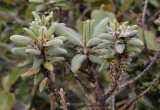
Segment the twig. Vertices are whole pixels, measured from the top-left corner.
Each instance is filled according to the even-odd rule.
[[[91,104],[79,103],[72,103],[68,105],[76,107],[78,108],[83,107],[87,107],[98,106],[102,106],[100,104],[96,104],[95,102],[95,104]]]
[[[67,102],[68,106],[80,107],[78,108],[83,107],[87,107],[98,106],[102,106],[102,105],[95,103],[91,104],[81,103],[68,103]],[[118,107],[128,102],[130,99],[127,99],[123,100],[119,102],[115,103],[115,106]],[[111,110],[111,107],[110,108]]]
[[[80,17],[79,15],[79,19],[78,17],[77,21],[82,21],[80,20],[84,17],[83,16],[85,16],[90,9],[90,7],[87,7],[83,12],[81,15]]]
[[[79,78],[77,74],[74,74],[75,79],[78,80],[81,85],[89,92],[91,92],[91,91],[83,81]]]
[[[15,16],[9,15],[9,14],[2,11],[0,11],[0,16],[2,16],[6,18],[10,19],[20,24],[27,26],[29,26],[29,23]]]
[[[111,89],[102,97],[101,98],[100,102],[102,105],[105,104],[105,100],[109,98],[115,91],[117,88],[119,84],[119,80],[121,73],[122,69],[121,71],[122,68],[119,68],[123,66],[121,65],[123,61],[124,56],[123,58],[124,54],[123,56],[124,53],[122,53],[122,57],[116,62],[113,63],[112,61],[110,64],[110,76],[112,80]]]
[[[62,88],[61,88],[59,92],[61,98],[60,102],[62,105],[63,110],[68,110],[67,107],[66,101],[65,98],[65,93]]]
[[[156,85],[156,82],[160,80],[160,74],[158,74],[158,76],[156,78],[149,87],[140,94],[134,99],[129,101],[129,102],[119,109],[120,110],[124,110],[129,106],[130,106],[137,100],[142,97],[148,92],[149,92],[152,87]]]
[[[150,61],[149,53],[148,50],[146,41],[145,37],[144,28],[145,19],[146,11],[148,3],[148,0],[146,0],[145,3],[143,10],[142,17],[142,30],[143,28],[142,32],[143,36],[143,40],[145,48],[145,52],[149,61]]]
[[[113,94],[112,97],[112,110],[115,110],[115,94]]]
[[[78,82],[80,81],[76,79],[76,81],[81,90],[86,97],[90,103],[92,105],[92,101],[88,95],[83,88],[80,82]],[[75,73],[74,76],[76,75]],[[92,107],[93,107],[94,106],[92,106]]]
[[[51,92],[49,93],[50,99],[50,110],[54,110],[54,96],[52,95],[55,95]]]
[[[136,24],[140,25],[140,23],[138,22],[136,22],[124,12],[122,11],[120,6],[119,5],[119,1],[117,0],[113,0],[113,1],[115,5],[125,18],[126,18],[130,21]]]
[[[144,76],[154,63],[159,55],[159,52],[157,52],[154,57],[150,63],[143,71],[143,72],[138,75],[138,76],[124,84],[119,87],[118,86],[118,90],[127,86],[128,85],[133,83],[139,79],[143,76]]]
[[[160,8],[155,11],[156,13],[152,16],[149,18],[147,22],[152,22],[155,18],[156,16],[160,14]]]

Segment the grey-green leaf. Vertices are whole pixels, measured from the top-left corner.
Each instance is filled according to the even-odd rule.
[[[142,41],[136,38],[131,38],[126,42],[129,44],[136,46],[143,46],[144,45]]]
[[[24,51],[28,48],[24,47],[17,47],[19,48],[14,48],[10,51],[14,54],[20,55],[24,56],[27,56],[27,53]]]
[[[104,41],[98,45],[97,44],[97,48],[103,48],[111,46],[115,43],[113,42],[111,42],[107,40]]]
[[[97,45],[101,43],[102,41],[102,39],[98,38],[94,38],[90,39],[87,43],[87,47],[89,47]]]
[[[24,44],[27,45],[31,43],[32,39],[28,37],[20,35],[14,35],[10,37],[10,41],[11,40],[15,42],[20,44]]]
[[[109,63],[107,62],[105,62],[100,66],[99,71],[100,72],[101,72],[109,68]]]
[[[59,39],[54,39],[52,40],[51,40],[45,43],[47,44],[43,45],[48,47],[51,46],[56,46],[64,44],[63,43],[63,41]]]
[[[33,31],[37,37],[38,35],[39,37],[39,32],[38,27],[35,21],[34,23],[33,21],[32,25]]]
[[[54,47],[46,51],[47,54],[52,55],[65,54],[67,54],[67,51],[65,49],[58,47]]]
[[[128,37],[130,35],[128,34],[124,32],[125,33],[121,33],[119,36],[119,38],[126,37]]]
[[[117,44],[115,47],[116,52],[121,54],[121,52],[122,54],[125,48],[125,45],[123,44]]]
[[[99,64],[103,64],[104,61],[102,61],[104,60],[96,56],[90,55],[89,56],[89,60],[94,63]]]
[[[106,27],[108,23],[108,19],[104,18],[106,19],[104,19],[99,23],[98,23],[94,29],[93,37],[91,38],[98,37],[100,34],[105,33]]]
[[[76,36],[78,35],[74,33],[76,32],[71,31],[70,28],[68,28],[61,24],[59,24],[56,26],[56,30],[55,31],[57,35],[64,36],[68,39],[67,40],[73,44],[81,46],[83,45],[79,37],[80,36]]]
[[[36,41],[38,41],[38,39],[36,35],[29,29],[27,28],[23,28],[24,33]]]
[[[43,74],[35,74],[34,79],[34,85],[38,85],[44,76]]]
[[[141,49],[135,46],[128,46],[127,49],[128,52],[134,52],[136,54],[141,53]]]
[[[102,39],[111,40],[112,41],[116,40],[116,38],[110,34],[108,33],[103,33],[98,36],[98,37]]]
[[[138,34],[139,32],[136,30],[132,30],[134,31],[130,31],[132,32],[128,35],[133,36],[134,36]]]
[[[32,13],[35,19],[39,21],[41,20],[40,16],[35,12],[33,11]],[[33,1],[34,0],[32,0],[32,1]],[[36,0],[36,1],[37,1],[38,0]]]
[[[41,53],[41,51],[40,50],[32,49],[26,49],[26,53],[33,55],[40,55]]]
[[[44,3],[44,0],[29,0],[29,2],[36,3]]]
[[[63,41],[63,42],[67,40],[67,38],[63,36],[57,36],[59,37],[55,37],[55,39],[59,39]]]
[[[50,63],[59,62],[66,60],[62,57],[52,57],[47,59],[50,60]]]
[[[87,58],[87,56],[86,55],[78,54],[75,56],[74,57],[72,60],[71,65],[71,69],[73,73],[77,72],[80,68],[82,64]]]
[[[51,25],[48,30],[48,36],[50,37],[55,31],[57,24],[58,23],[55,23]]]
[[[33,65],[33,69],[36,70],[40,67],[44,60],[42,59],[44,58],[39,58],[35,57],[34,60]]]
[[[58,47],[60,47],[66,50],[67,52],[67,54],[65,54],[65,57],[69,58],[73,58],[77,53],[77,50],[71,46],[65,45],[61,45]]]

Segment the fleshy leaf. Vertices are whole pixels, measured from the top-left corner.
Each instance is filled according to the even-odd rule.
[[[61,36],[65,36],[69,42],[71,42],[73,44],[81,46],[83,45],[79,37],[80,36],[76,36],[78,35],[74,33],[76,32],[72,32],[74,31],[72,30],[69,28],[68,28],[61,24],[58,24],[55,31],[56,33],[57,34]]]
[[[105,33],[105,30],[107,29],[105,29],[108,23],[108,19],[104,18],[106,19],[104,19],[99,23],[98,23],[94,29],[93,37],[92,38],[98,37],[100,34]]]
[[[10,51],[14,54],[20,55],[24,56],[28,56],[27,55],[26,51],[25,53],[26,49],[29,49],[26,47],[16,47],[18,48],[14,48]]]
[[[29,29],[27,28],[23,28],[24,33],[27,35],[31,38],[35,40],[36,41],[38,41],[38,39],[36,35]]]
[[[64,49],[59,47],[54,47],[46,51],[47,54],[52,55],[65,54],[68,52]]]
[[[32,55],[40,55],[41,53],[41,51],[40,50],[32,49],[26,49],[26,51],[25,52]]]
[[[20,35],[14,35],[10,37],[11,40],[15,42],[20,44],[24,44],[27,45],[31,43],[32,39],[28,37]]]
[[[98,38],[92,38],[94,39],[90,39],[87,43],[87,47],[89,47],[97,45],[101,43],[102,41],[102,39]]]
[[[123,44],[117,44],[115,47],[116,52],[121,54],[121,52],[122,54],[125,48],[125,45]]]
[[[73,73],[76,73],[80,68],[82,64],[87,58],[87,56],[86,55],[78,54],[75,56],[74,57],[72,60],[71,65],[71,69]]]
[[[143,46],[144,45],[142,41],[136,38],[131,38],[126,42],[129,44],[136,46]]]
[[[36,70],[40,67],[44,60],[42,59],[44,58],[39,58],[35,57],[34,60],[33,65],[33,69]]]
[[[90,55],[89,58],[90,61],[97,64],[103,64],[104,61],[102,61],[104,60],[96,56]]]
[[[51,40],[47,42],[46,42],[45,46],[49,47],[50,46],[56,46],[64,44],[63,43],[63,41],[59,39],[55,39]]]
[[[105,62],[100,66],[99,71],[100,72],[101,72],[109,68],[109,63],[107,62]]]

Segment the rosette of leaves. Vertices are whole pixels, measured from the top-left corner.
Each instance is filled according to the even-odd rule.
[[[59,56],[67,53],[65,49],[60,48],[59,45],[62,45],[66,38],[62,36],[55,37],[54,34],[57,24],[58,23],[53,22],[53,13],[51,13],[47,16],[46,17],[44,16],[40,17],[37,13],[33,12],[34,18],[35,16],[35,21],[32,21],[31,26],[28,28],[23,28],[25,35],[13,35],[9,38],[13,41],[19,44],[27,45],[24,47],[17,47],[12,49],[12,53],[19,55],[34,57],[33,66],[29,69],[30,70],[22,75],[23,78],[31,76],[31,75],[37,75],[38,72],[39,74],[41,69],[43,73],[44,71],[44,77],[41,81],[40,85],[40,91],[42,91],[45,85],[49,79],[54,82],[55,80],[55,76],[53,71],[54,69],[52,63],[56,61],[63,61],[64,59],[65,58]],[[37,81],[37,77],[35,76],[35,82]],[[44,69],[47,71],[49,72],[45,72]]]
[[[155,25],[156,24],[159,26],[158,29],[160,32],[160,15],[159,18],[155,21]]]
[[[143,45],[143,42],[139,39],[138,38],[139,33],[136,29],[137,26],[136,25],[130,26],[127,25],[127,22],[124,23],[120,25],[116,20],[111,21],[111,20],[108,19],[108,24],[105,28],[105,32],[95,36],[95,38],[99,38],[102,39],[102,43],[101,43],[97,46],[97,50],[96,50],[100,55],[102,58],[109,59],[115,59],[119,58],[119,54],[120,55],[123,53],[128,53],[137,54],[141,52],[141,49]]]
[[[105,28],[108,22],[108,20],[107,19],[103,20],[96,26],[94,26],[95,21],[93,20],[88,20],[84,22],[83,32],[83,36],[82,36],[71,29],[70,28],[66,28],[65,26],[61,24],[57,25],[56,32],[56,34],[64,36],[67,38],[67,42],[68,40],[71,44],[76,45],[75,48],[77,51],[76,55],[72,58],[71,67],[72,72],[75,73],[82,67],[86,68],[85,63],[86,61],[86,64],[91,64],[88,62],[91,62],[95,64],[102,65],[102,67],[100,67],[100,71],[104,70],[104,69],[108,68],[109,64],[97,56],[98,54],[95,53],[96,47],[103,42],[103,39],[97,37],[96,39],[94,36],[95,35],[105,32]]]
[[[52,11],[60,9],[60,8],[65,6],[65,4],[63,4],[64,0],[29,0],[29,2],[38,4],[40,4],[35,7],[35,11],[40,12],[47,12],[47,13]]]
[[[106,18],[104,18],[108,20],[107,26],[106,26],[103,31],[105,31],[94,35],[94,38],[99,38],[103,41],[98,45],[97,46],[95,52],[97,52],[98,53],[100,58],[107,60],[108,62],[112,62],[112,65],[109,66],[112,66],[113,64],[118,66],[120,70],[122,70],[123,73],[125,73],[126,63],[129,64],[130,61],[132,56],[141,52],[141,48],[143,47],[143,42],[139,39],[138,38],[138,32],[136,29],[137,26],[136,25],[130,26],[126,25],[129,24],[126,22],[122,24],[120,24],[115,20],[111,21],[110,19]]]

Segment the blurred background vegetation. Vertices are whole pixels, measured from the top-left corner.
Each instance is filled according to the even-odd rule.
[[[0,110],[49,110],[49,103],[48,92],[47,90],[41,93],[37,90],[37,86],[33,86],[33,78],[26,79],[22,79],[20,75],[28,70],[29,67],[25,65],[32,63],[32,58],[26,58],[12,54],[10,50],[17,44],[14,43],[9,40],[9,37],[14,34],[23,34],[22,29],[23,27],[27,27],[31,21],[32,21],[33,17],[31,12],[35,9],[36,4],[30,3],[26,0],[0,0]],[[97,24],[102,18],[108,17],[112,19],[116,18],[120,22],[128,21],[130,25],[131,24],[136,24],[140,27],[138,29],[140,32],[140,39],[144,40],[143,39],[142,34],[144,29],[144,33],[148,52],[145,48],[142,53],[135,57],[130,66],[127,70],[128,75],[126,77],[132,78],[140,74],[143,70],[149,63],[153,57],[156,51],[159,51],[158,47],[160,38],[160,32],[158,32],[157,27],[154,23],[160,13],[160,0],[149,0],[146,12],[145,21],[143,26],[142,20],[142,16],[144,4],[144,0],[67,0],[64,3],[67,5],[60,10],[54,12],[54,21],[66,23],[68,27],[75,29],[81,33],[82,33],[82,21],[89,19],[95,19]],[[119,108],[130,99],[135,98],[137,94],[138,94],[147,88],[158,73],[160,73],[160,59],[158,58],[152,67],[144,77],[137,81],[133,84],[121,91],[116,98],[116,104]],[[62,86],[67,93],[68,101],[71,102],[77,103],[83,100],[83,96],[80,90],[77,86],[73,77],[72,74],[57,70],[56,79],[56,86],[60,88]],[[158,83],[155,88],[151,89],[145,96],[137,101],[133,108],[140,110],[160,110],[160,83]],[[107,88],[107,86],[111,81],[107,72],[105,71],[99,75],[99,78],[105,88]],[[69,110],[87,110],[87,108],[78,108],[70,107]],[[57,110],[60,110],[60,107],[57,107]],[[85,75],[80,77],[86,77]]]

